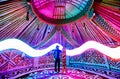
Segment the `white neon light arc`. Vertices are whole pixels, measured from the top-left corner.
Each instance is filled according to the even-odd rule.
[[[60,48],[61,50],[62,48],[62,46],[61,45],[57,43],[52,45],[45,49],[38,50],[31,47],[22,41],[17,39],[6,39],[8,40],[1,41],[0,44],[0,51],[2,51],[8,49],[16,49],[22,52],[23,52],[28,55],[32,57],[37,57],[42,56],[46,54],[50,51],[54,49],[56,46],[57,44]]]
[[[9,49],[16,49],[22,52],[23,52],[28,55],[32,57],[37,57],[42,56],[46,54],[54,49],[55,49],[56,45],[58,45],[61,51],[63,47],[63,46],[58,43],[56,43],[52,45],[51,44],[48,48],[37,50],[39,49],[35,49],[31,47],[27,44],[20,40],[16,39],[7,39],[0,42],[0,51],[3,51]],[[94,49],[112,58],[118,59],[119,57],[120,59],[120,46],[115,48],[111,48],[109,47],[94,41],[89,41],[85,43],[79,47],[71,50],[66,49],[66,55],[71,56],[73,56],[81,54],[85,51],[92,48],[93,49]]]

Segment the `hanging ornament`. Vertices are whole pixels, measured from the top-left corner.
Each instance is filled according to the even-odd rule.
[[[26,20],[29,21],[29,9],[26,14]]]

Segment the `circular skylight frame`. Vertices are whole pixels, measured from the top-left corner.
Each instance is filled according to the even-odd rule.
[[[46,12],[41,13],[38,9],[43,7],[48,4],[53,3],[55,3],[55,0],[43,1],[44,2],[39,2],[43,0],[31,0],[31,5],[34,12],[38,17],[39,19],[47,23],[53,24],[56,25],[61,25],[69,23],[74,21],[80,18],[86,14],[87,14],[87,13],[90,9],[94,1],[95,0],[75,0],[77,1],[73,0],[64,0],[66,1],[66,5],[71,5],[72,6],[76,7],[76,10],[72,9],[73,11],[71,11],[69,11],[69,15],[70,14],[72,13],[74,15],[70,17],[66,17],[67,15],[65,17],[64,19],[62,18],[63,19],[59,18],[61,19],[56,18],[58,19],[50,17],[49,18],[49,14],[48,17],[46,13],[46,16],[44,13]],[[73,12],[74,10],[75,11],[78,9],[79,7],[80,12],[76,12],[76,14]],[[35,4],[36,1],[37,1],[40,3]],[[67,8],[68,10],[70,9],[66,7],[68,6],[66,6],[64,7]],[[35,6],[37,5],[42,5],[40,6]],[[79,4],[82,3],[82,5]],[[51,5],[50,7],[52,7]],[[66,12],[64,13],[66,14]]]

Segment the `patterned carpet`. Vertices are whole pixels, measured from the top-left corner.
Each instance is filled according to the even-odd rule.
[[[43,70],[31,73],[23,77],[19,78],[20,79],[108,79],[101,76],[94,74],[82,71],[73,69],[68,69],[66,73],[65,72],[63,73],[61,69],[60,73],[55,73],[53,69],[45,69],[47,70]]]

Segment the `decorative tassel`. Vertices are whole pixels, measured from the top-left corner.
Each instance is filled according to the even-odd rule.
[[[29,21],[29,11],[27,11],[26,18],[27,21]]]

